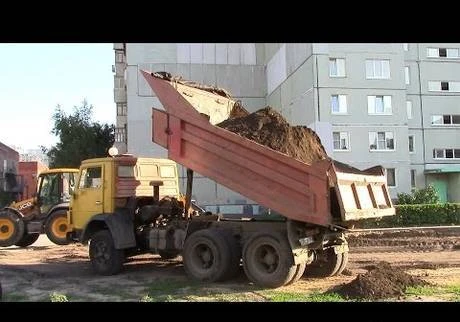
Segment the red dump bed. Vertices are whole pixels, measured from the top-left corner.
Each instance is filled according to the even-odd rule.
[[[325,226],[342,221],[395,214],[389,197],[383,174],[371,175],[359,175],[348,173],[341,173],[336,170],[331,160],[322,160],[309,165],[224,129],[214,126],[193,107],[180,93],[171,82],[154,77],[150,73],[141,71],[166,110],[153,109],[152,120],[152,141],[168,149],[168,157],[176,162],[237,192],[264,206],[272,209],[291,219]],[[341,216],[333,219],[331,214],[330,187],[334,187]]]

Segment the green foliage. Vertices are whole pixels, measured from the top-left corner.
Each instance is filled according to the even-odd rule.
[[[460,203],[447,203],[443,204],[430,204],[408,205],[395,205],[396,215],[392,216],[382,217],[382,219],[377,221],[373,219],[364,220],[359,226],[363,228],[406,227],[414,226],[447,225],[460,225]]]
[[[93,107],[84,100],[79,107],[75,106],[72,114],[68,115],[62,110],[61,106],[58,105],[53,116],[54,126],[51,133],[59,137],[59,141],[56,145],[45,151],[49,159],[50,167],[78,167],[83,159],[107,156],[108,149],[114,144],[114,125],[105,124],[100,124],[91,120]]]
[[[54,292],[51,294],[50,295],[50,301],[53,302],[68,302],[67,296],[66,295]]]
[[[401,205],[406,204],[434,204],[440,201],[435,188],[431,185],[429,185],[425,188],[416,190],[411,193],[413,194],[401,193],[397,193],[397,203]]]

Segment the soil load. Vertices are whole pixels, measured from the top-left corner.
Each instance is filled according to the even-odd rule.
[[[429,285],[429,283],[419,278],[406,273],[401,268],[393,267],[387,262],[379,262],[377,265],[369,267],[369,271],[364,274],[360,274],[353,280],[349,283],[339,288],[335,293],[351,298],[362,298],[375,300],[380,299],[400,296],[403,295],[407,287],[411,287]]]
[[[317,161],[328,158],[327,154],[317,134],[312,130],[305,126],[290,126],[283,116],[271,107],[268,106],[245,116],[230,118],[218,124],[218,126],[263,145],[306,163],[311,164]]]

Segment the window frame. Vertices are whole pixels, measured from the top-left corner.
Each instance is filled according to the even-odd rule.
[[[339,57],[329,57],[329,77],[332,78],[344,78],[347,76],[346,69],[346,62],[345,58]],[[343,75],[340,75],[339,70],[340,72],[338,61],[343,61]],[[334,75],[332,73],[333,69],[331,67],[331,63],[335,63],[335,69],[337,73],[338,74]]]
[[[396,188],[397,186],[397,173],[396,168],[385,168],[385,174],[387,181],[387,186],[390,188]],[[394,185],[390,185],[390,183],[388,181],[388,170],[393,170],[393,175]]]
[[[350,137],[350,133],[347,131],[334,131],[332,132],[333,142],[333,151],[336,152],[350,152],[351,150]],[[342,135],[344,135],[346,139],[347,147],[347,149],[342,149],[340,148],[342,140]],[[339,137],[338,144],[339,142],[339,149],[336,149],[335,146],[335,142],[337,142],[334,137],[334,133],[335,134],[338,133]]]
[[[369,151],[372,152],[392,152],[396,151],[396,142],[395,135],[393,131],[370,131],[368,132],[369,140]],[[379,142],[383,141],[379,139],[379,133],[384,133],[384,138],[383,142],[384,142],[385,149],[379,149]],[[376,148],[374,149],[371,148],[373,144],[371,144],[371,137],[372,133],[375,133],[376,143]],[[388,141],[386,140],[390,140],[392,139],[393,141],[393,149],[390,149],[386,148],[388,145]],[[386,136],[390,133],[392,137],[391,139]]]
[[[393,115],[393,112],[392,95],[367,95],[368,115]],[[377,98],[380,98],[381,96],[382,100],[383,112],[378,114],[377,110],[377,106],[376,101],[377,103]],[[385,102],[389,103],[389,109],[386,108],[386,106]],[[370,103],[372,99],[374,103],[373,108]],[[372,107],[374,112],[370,111],[370,106]]]
[[[366,59],[365,62],[365,69],[366,79],[371,80],[391,80],[391,68],[390,59],[374,59],[370,58],[372,59]],[[376,72],[377,70],[376,66],[376,62],[380,62],[380,66],[381,76],[376,76]],[[383,62],[388,62],[388,77],[385,77],[384,72],[385,68]],[[368,64],[368,63],[372,62],[372,75],[369,75]]]
[[[408,138],[408,142],[409,142],[408,146],[408,150],[410,154],[414,154],[415,152],[415,135],[409,135]],[[412,139],[412,152],[410,148],[411,146],[411,137]]]
[[[348,114],[348,95],[344,94],[332,94],[330,99],[331,101],[331,114],[336,115],[344,115]],[[333,104],[333,97],[337,97],[337,102],[338,112],[335,112],[333,109],[334,105]],[[341,111],[342,104],[341,103],[341,102],[345,102],[345,104],[344,111]],[[345,99],[341,100],[341,98],[342,97]]]

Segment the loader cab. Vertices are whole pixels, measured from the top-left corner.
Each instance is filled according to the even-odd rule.
[[[54,169],[40,173],[38,180],[37,203],[40,209],[40,214],[47,214],[56,205],[69,202],[75,186],[75,177],[78,172],[76,169]]]

